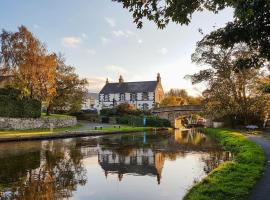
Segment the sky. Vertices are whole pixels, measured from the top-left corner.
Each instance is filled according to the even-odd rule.
[[[107,0],[4,0],[0,0],[0,29],[4,29],[10,31],[16,31],[18,26],[25,25],[41,41],[45,43],[49,51],[64,54],[67,64],[76,67],[76,72],[83,78],[87,78],[89,82],[89,92],[98,92],[104,85],[107,77],[112,82],[118,81],[119,75],[122,75],[125,81],[142,81],[155,80],[158,72],[161,74],[163,88],[166,92],[171,88],[178,88],[185,89],[192,95],[199,95],[205,86],[203,85],[192,85],[190,80],[184,78],[186,75],[195,73],[208,66],[199,66],[191,62],[191,55],[196,47],[196,43],[204,36],[197,30],[202,29],[205,35],[218,27],[222,27],[233,18],[233,12],[231,8],[226,9],[218,14],[214,14],[206,11],[195,13],[192,17],[192,22],[187,26],[182,26],[172,23],[169,24],[166,29],[159,30],[153,22],[145,21],[143,29],[137,29],[136,24],[133,23],[132,15],[118,3]]]

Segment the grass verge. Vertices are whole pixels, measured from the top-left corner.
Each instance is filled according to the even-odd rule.
[[[262,149],[256,144],[240,133],[228,130],[216,129],[202,129],[203,132],[211,137],[216,139],[224,148],[226,150],[231,152],[235,154],[234,160],[222,164],[214,170],[205,178],[199,183],[190,189],[183,200],[246,200],[249,195],[251,190],[260,176],[264,168],[265,164],[265,157]]]
[[[77,124],[77,125],[69,127],[59,128],[54,128],[52,133],[50,130],[51,129],[37,129],[19,130],[8,130],[0,131],[0,137],[15,137],[26,136],[37,135],[52,134],[56,134],[61,132],[70,131],[74,131],[78,129],[82,126],[81,124]]]

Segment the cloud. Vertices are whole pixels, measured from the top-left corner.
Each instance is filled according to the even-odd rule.
[[[140,45],[141,43],[142,45],[143,41],[142,39],[138,39],[137,41]]]
[[[117,37],[124,36],[124,37],[128,37],[130,35],[128,33],[122,30],[115,30],[111,32]]]
[[[109,39],[105,37],[102,37],[100,38],[102,43],[105,44],[107,44],[109,40]]]
[[[110,65],[105,68],[110,71],[119,75],[122,74],[120,75],[125,74],[127,73],[126,69],[122,68],[122,67],[115,65]]]
[[[83,33],[81,34],[84,39],[87,39],[88,37],[89,36],[85,33]]]
[[[166,48],[162,48],[158,50],[158,54],[159,53],[163,55],[166,55],[168,53],[168,49]]]
[[[86,49],[86,53],[88,54],[95,55],[96,53],[97,52],[93,49]]]
[[[40,25],[36,24],[33,25],[34,29],[39,29],[40,27]]]
[[[89,92],[99,92],[105,84],[106,80],[106,78],[104,77],[91,77],[87,79],[89,84],[88,88]],[[109,80],[111,80],[110,78]]]
[[[81,38],[77,37],[64,37],[63,39],[62,37],[62,42],[63,46],[68,47],[73,47],[71,48],[78,47],[82,42]]]
[[[106,22],[112,27],[115,27],[116,25],[116,23],[114,19],[113,18],[105,17]]]

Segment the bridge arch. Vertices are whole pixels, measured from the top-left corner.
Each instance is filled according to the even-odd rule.
[[[183,127],[183,120],[186,115],[187,118],[187,116],[189,117],[196,114],[202,114],[202,106],[200,105],[185,105],[181,106],[177,106],[165,107],[156,108],[152,110],[152,113],[158,116],[163,119],[166,119],[170,121],[172,127],[178,129]]]

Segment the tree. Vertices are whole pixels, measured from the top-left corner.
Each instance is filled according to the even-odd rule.
[[[184,89],[170,89],[165,95],[165,97],[161,103],[160,105],[163,106],[172,106],[189,105],[200,105],[202,102],[202,97],[198,96],[194,97],[195,96],[189,96],[186,90]]]
[[[256,54],[257,52],[245,45],[241,44],[236,45],[232,48],[225,49],[218,45],[209,45],[209,43],[200,42],[195,52],[192,56],[192,60],[198,64],[205,64],[210,65],[210,68],[202,70],[197,73],[190,76],[193,84],[204,82],[208,84],[207,88],[204,92],[203,95],[205,99],[205,110],[207,114],[215,118],[221,118],[228,117],[232,120],[239,119],[243,124],[254,123],[263,120],[265,113],[269,108],[268,98],[258,90],[258,80],[262,77],[259,68],[265,67],[265,59],[261,58],[256,63],[262,65],[251,68],[247,65],[246,69],[242,63],[239,65],[239,60],[245,60]]]
[[[86,96],[87,92],[86,85],[87,87],[88,83],[86,79],[80,79],[78,75],[75,72],[75,68],[71,66],[66,65],[65,62],[64,58],[61,54],[57,57],[56,78],[56,94],[52,100],[48,110],[61,111],[66,111],[75,112],[79,111],[84,100]]]
[[[20,26],[17,32],[8,32],[4,30],[0,36],[1,44],[0,60],[1,66],[1,70],[2,74],[7,75],[11,75],[13,78],[13,82],[14,86],[23,91],[30,96],[30,98],[39,100],[48,106],[56,93],[55,86],[55,80],[56,58],[55,54],[49,54],[44,44],[43,44],[29,32],[25,26]]]
[[[137,25],[138,28],[142,28],[143,24],[143,19],[145,18],[156,23],[159,28],[163,29],[171,21],[183,25],[188,25],[190,22],[194,12],[206,10],[217,13],[227,7],[232,7],[234,10],[234,18],[233,22],[229,22],[225,27],[212,32],[208,37],[212,42],[214,44],[219,44],[226,48],[231,47],[238,43],[244,42],[250,47],[258,49],[258,55],[267,59],[270,60],[270,39],[269,35],[270,29],[270,0],[192,0],[143,0],[139,1],[129,0],[111,0],[113,1],[122,3],[124,8],[128,9],[133,15],[134,21]]]

